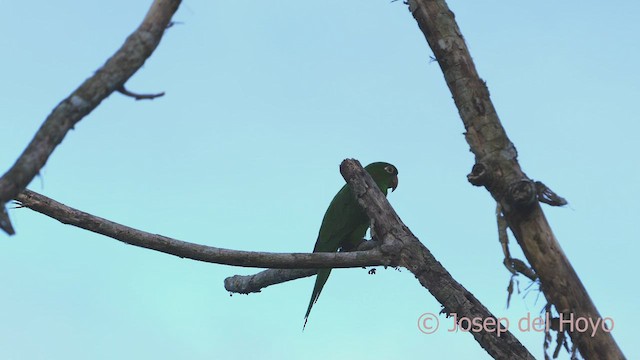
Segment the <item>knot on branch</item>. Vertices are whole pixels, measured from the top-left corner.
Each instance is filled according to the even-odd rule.
[[[510,204],[517,208],[522,209],[526,209],[532,206],[536,202],[537,198],[537,191],[534,182],[529,179],[521,179],[510,184],[508,188],[507,195],[507,199]]]
[[[476,163],[473,167],[471,172],[467,176],[468,181],[475,186],[483,186],[487,184],[489,177],[489,173],[488,169],[486,165],[482,163]]]
[[[260,289],[254,290],[250,289],[250,281],[248,281],[242,286],[243,281],[243,276],[239,275],[235,275],[224,280],[224,286],[227,291],[243,294],[248,294],[252,292],[261,292]]]
[[[552,206],[562,206],[568,204],[567,200],[558,195],[541,182],[528,179],[521,179],[509,185],[507,193],[507,199],[510,204],[519,209],[526,209],[533,205],[537,201],[543,202]]]
[[[400,262],[400,258],[401,252],[403,248],[403,243],[392,236],[387,236],[384,240],[380,246],[380,250],[384,256],[383,265],[388,266],[398,266]]]

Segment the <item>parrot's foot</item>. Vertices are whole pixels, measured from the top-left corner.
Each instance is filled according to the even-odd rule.
[[[360,241],[349,243],[343,244],[339,250],[340,252],[359,251],[364,251],[373,249],[376,245],[377,244],[371,244],[369,240],[363,239],[358,240]]]
[[[390,267],[399,272],[401,272],[401,270],[399,266],[386,266],[385,264],[384,268],[387,269],[389,267]]]
[[[375,275],[376,273],[376,268],[373,268],[369,270],[368,273],[370,275]]]

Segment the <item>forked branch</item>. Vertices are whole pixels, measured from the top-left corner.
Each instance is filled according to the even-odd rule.
[[[393,262],[410,270],[424,287],[441,303],[444,309],[440,312],[450,315],[456,314],[457,318],[497,319],[484,305],[450,275],[446,269],[436,260],[430,252],[403,223],[373,180],[357,160],[347,159],[340,165],[340,172],[349,185],[357,200],[372,221],[377,239],[381,244],[379,248],[381,253],[389,257]],[[508,329],[502,327],[498,333],[485,328],[477,332],[470,332],[478,343],[492,356],[497,359],[535,359]],[[295,278],[304,273],[293,270],[268,270],[249,277],[233,277],[225,279],[225,286],[228,290],[240,280],[248,286],[243,289],[259,289],[266,286],[286,281],[287,277]]]

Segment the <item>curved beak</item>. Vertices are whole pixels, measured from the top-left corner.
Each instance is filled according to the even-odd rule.
[[[397,175],[393,177],[390,188],[392,189],[392,193],[397,188],[398,184],[398,179]]]

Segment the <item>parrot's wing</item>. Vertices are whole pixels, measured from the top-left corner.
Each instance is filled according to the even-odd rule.
[[[346,184],[336,195],[329,206],[324,216],[317,240],[314,248],[314,252],[336,252],[343,244],[361,240],[364,236],[368,227],[368,219],[355,200],[349,187]],[[305,326],[312,307],[318,299],[322,290],[330,275],[331,269],[320,269],[318,272],[307,311],[305,315]]]
[[[335,196],[329,206],[325,214],[321,225],[316,243],[314,248],[314,252],[335,252],[348,240],[356,228],[360,227],[364,224],[368,224],[368,218],[364,212],[357,203],[348,185],[345,185]],[[366,227],[361,237],[366,233]]]

